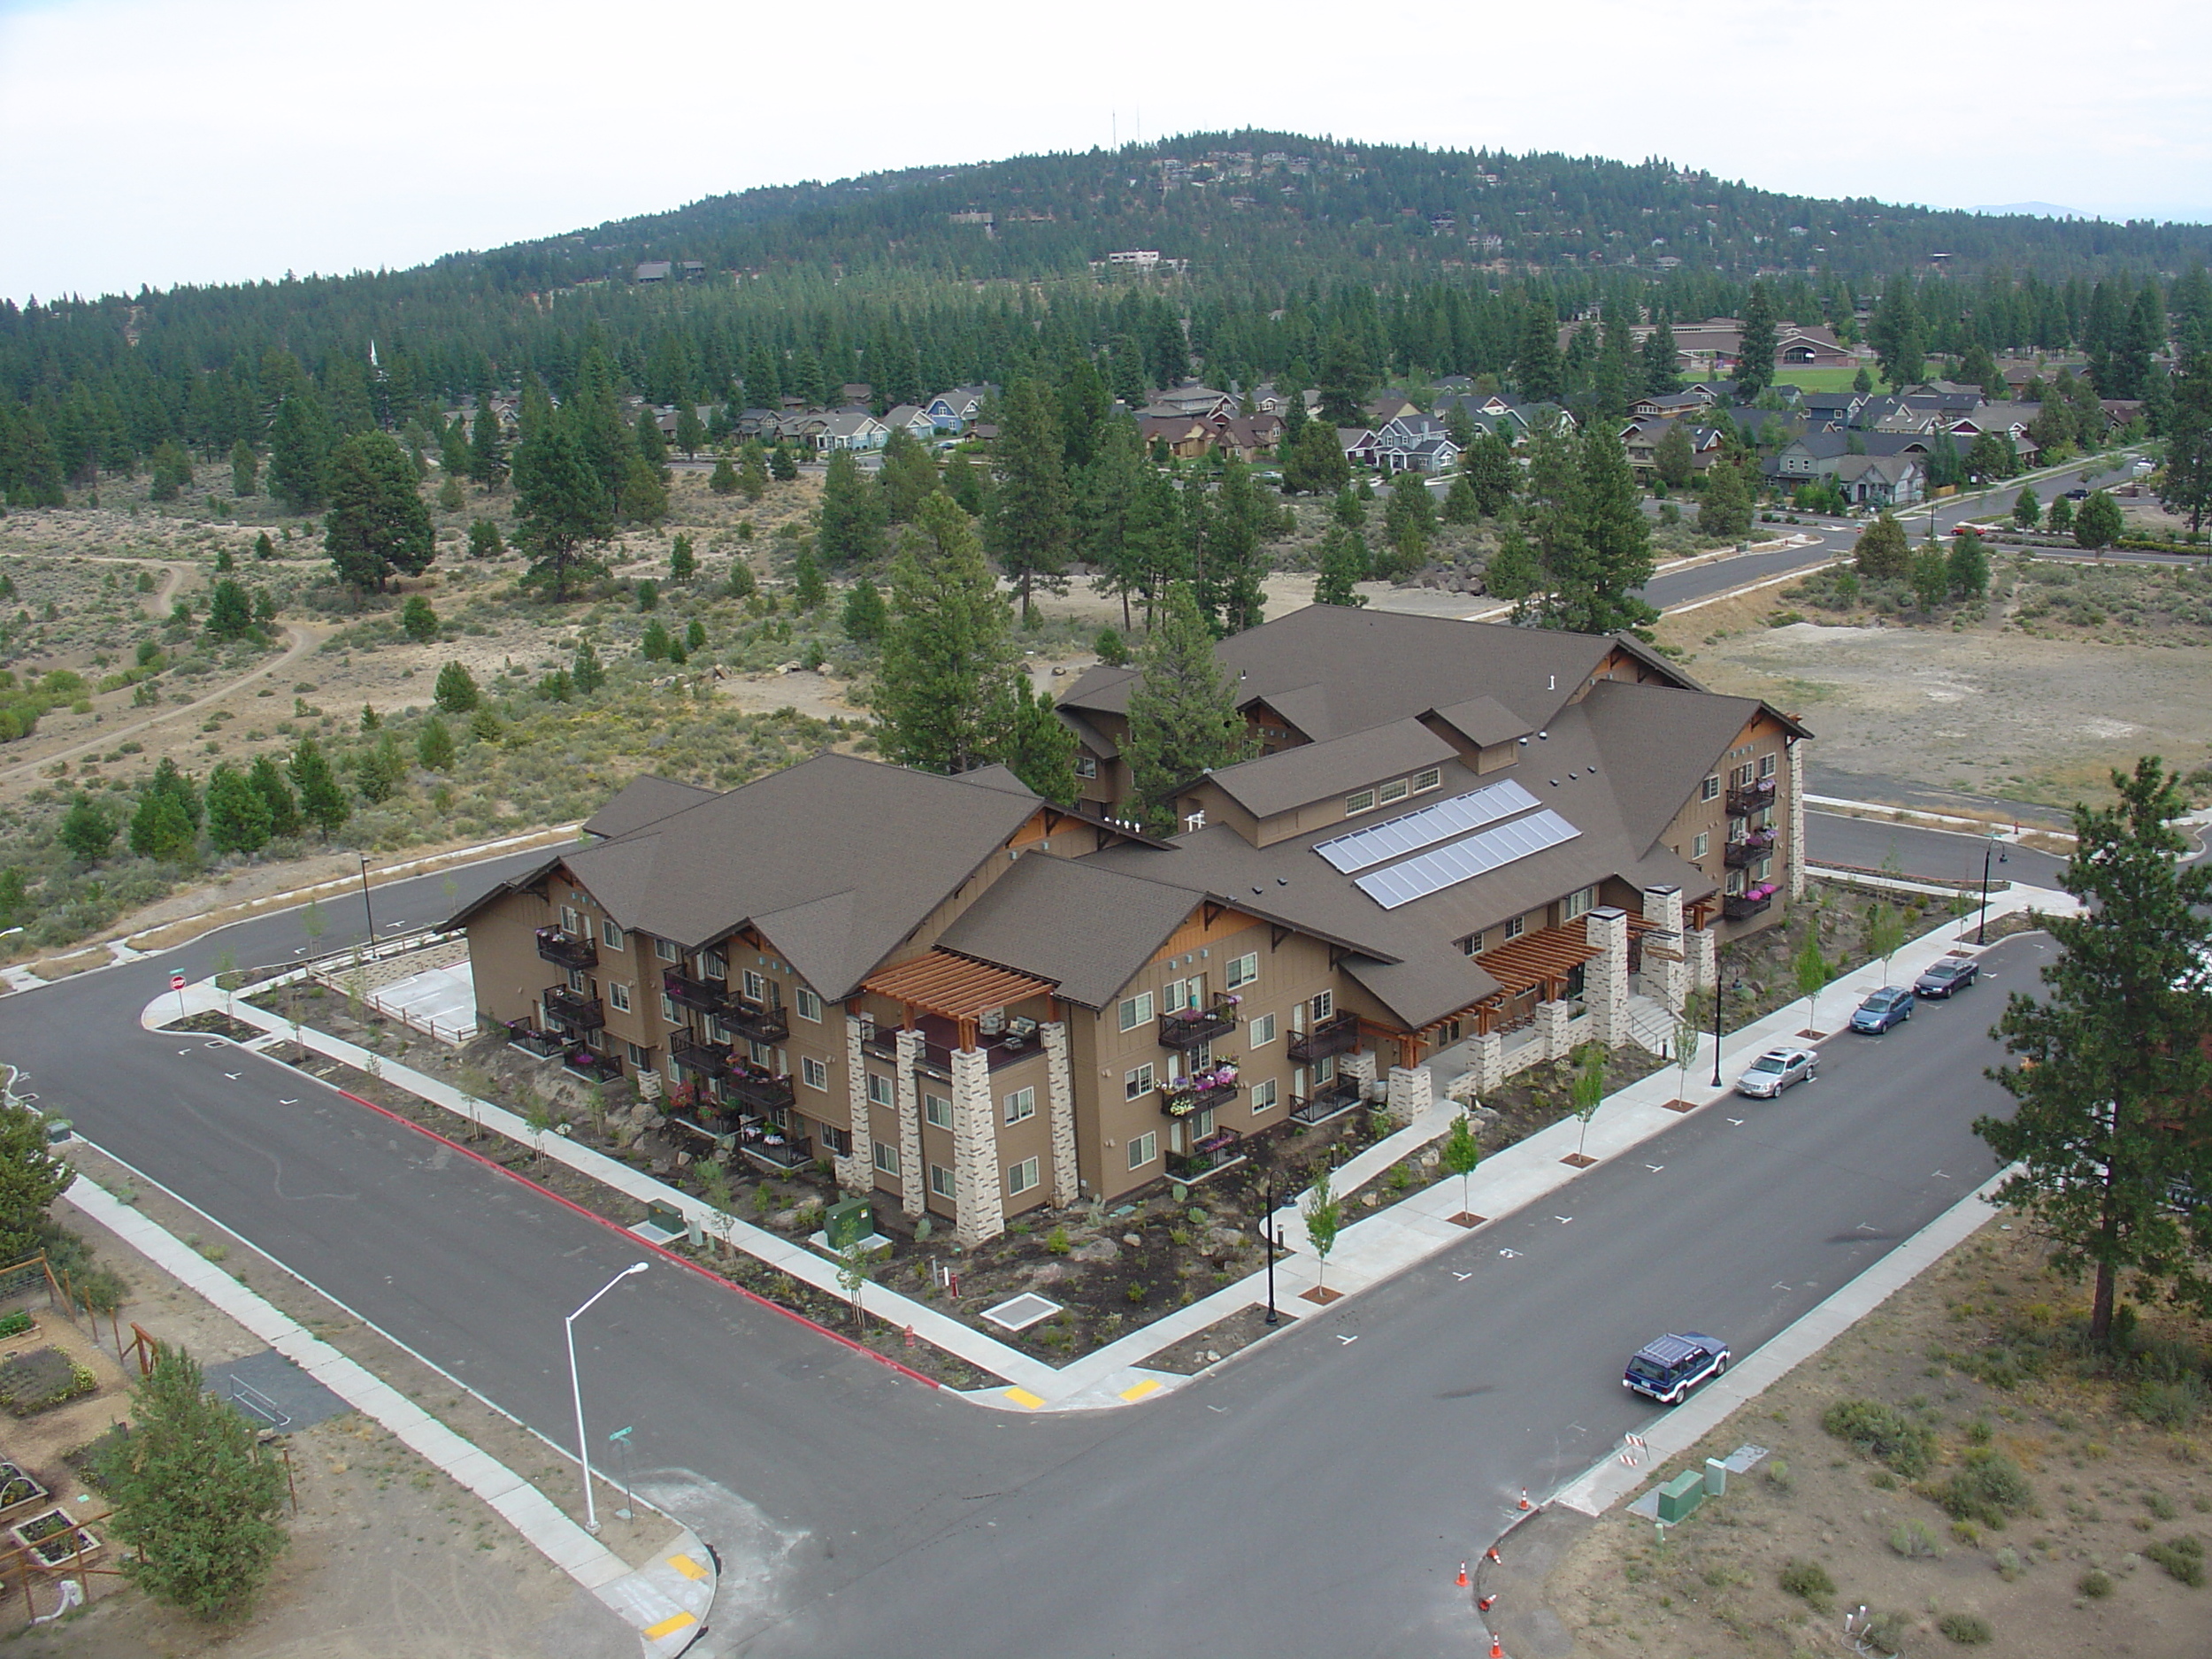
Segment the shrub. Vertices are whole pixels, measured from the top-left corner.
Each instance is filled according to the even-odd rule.
[[[1793,1490],[1794,1476],[1790,1465],[1783,1460],[1771,1460],[1764,1465],[1762,1471],[1763,1479],[1775,1490],[1786,1494]]]
[[[2017,1464],[2003,1452],[1978,1448],[1967,1453],[1964,1464],[1928,1494],[1955,1519],[1975,1521],[1993,1528],[2002,1528],[2008,1517],[2033,1507],[2033,1490]]]
[[[2142,1552],[2145,1556],[2162,1567],[2174,1578],[2191,1587],[2202,1587],[2206,1581],[2203,1544],[2196,1536],[2185,1534],[2166,1541],[2147,1546]]]
[[[1933,1431],[1893,1408],[1869,1400],[1842,1400],[1832,1403],[1822,1416],[1822,1427],[1832,1435],[1847,1441],[1863,1455],[1872,1455],[1898,1474],[1911,1479],[1927,1471],[1936,1446]]]
[[[1779,1575],[1779,1585],[1786,1592],[1801,1597],[1816,1610],[1825,1614],[1831,1609],[1836,1587],[1825,1567],[1816,1562],[1792,1558],[1782,1569]]]
[[[1045,1249],[1052,1255],[1064,1256],[1070,1254],[1072,1245],[1065,1227],[1062,1225],[1056,1225],[1048,1234],[1044,1243]]]
[[[2145,1422],[2170,1431],[2188,1427],[2203,1412],[2206,1389],[2200,1379],[2192,1376],[2170,1379],[2148,1379],[2136,1384],[2128,1394],[2128,1409]]]
[[[0,1317],[0,1339],[10,1338],[26,1333],[34,1328],[34,1319],[29,1311],[19,1310]]]
[[[1876,1653],[1894,1655],[1901,1654],[1904,1640],[1910,1628],[1910,1619],[1907,1614],[1892,1610],[1877,1614],[1869,1621],[1863,1633],[1867,1647]]]
[[[1994,1559],[1995,1571],[2008,1582],[2016,1579],[2023,1571],[2023,1564],[2016,1552],[2008,1548],[1999,1550]]]
[[[2110,1596],[2115,1586],[2113,1579],[2101,1569],[2092,1568],[2082,1575],[2077,1584],[2077,1590],[2087,1599],[2101,1599]]]
[[[2154,1519],[2170,1521],[2176,1517],[2177,1511],[2171,1499],[2162,1492],[2152,1491],[2144,1495],[2146,1507]],[[4,1330],[0,1330],[0,1334],[5,1334]]]
[[[1993,1640],[1993,1628],[1988,1620],[1978,1615],[1962,1612],[1955,1612],[1943,1615],[1937,1622],[1938,1630],[1952,1641],[1962,1645],[1980,1645]]]
[[[1893,1531],[1889,1540],[1890,1548],[1901,1556],[1934,1558],[1942,1555],[1938,1542],[1924,1523],[1913,1519],[1901,1524]]]

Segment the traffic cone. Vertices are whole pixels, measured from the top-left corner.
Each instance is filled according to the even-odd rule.
[[[1498,1599],[1497,1592],[1478,1599],[1477,1605],[1479,1611],[1486,1612],[1494,1606]]]
[[[1463,1562],[1460,1564],[1455,1582],[1457,1587],[1469,1587],[1470,1582],[1467,1563]]]
[[[1518,1503],[1519,1510],[1525,1512],[1529,1511],[1532,1508],[1525,1486],[1521,1489]]]
[[[1502,1564],[1502,1555],[1494,1544],[1486,1551],[1486,1558],[1491,1563]]]
[[[1494,1632],[1490,1650],[1489,1659],[1505,1659],[1502,1644],[1498,1637]]]

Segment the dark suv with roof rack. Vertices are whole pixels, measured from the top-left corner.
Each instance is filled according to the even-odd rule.
[[[1697,1385],[1724,1371],[1732,1358],[1727,1345],[1717,1337],[1697,1333],[1669,1333],[1645,1345],[1630,1361],[1623,1379],[1624,1387],[1665,1405],[1678,1404]]]

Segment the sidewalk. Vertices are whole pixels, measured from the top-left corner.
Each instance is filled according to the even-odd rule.
[[[1170,1313],[1061,1368],[1048,1365],[925,1303],[879,1285],[864,1292],[867,1310],[1004,1381],[960,1395],[979,1404],[1022,1411],[1110,1409],[1163,1396],[1193,1379],[1145,1367],[1148,1356],[1267,1299],[1263,1270]],[[1451,1217],[1463,1210],[1460,1180],[1447,1178],[1344,1228],[1326,1264],[1326,1288],[1353,1296],[1467,1237]],[[547,1134],[541,1153],[648,1205],[665,1206],[745,1255],[833,1295],[842,1297],[836,1263],[787,1239],[749,1225],[595,1149]],[[1488,1219],[1509,1214],[1563,1187],[1580,1171],[1559,1161],[1584,1141],[1583,1125],[1569,1118],[1486,1158],[1469,1183],[1465,1207]],[[299,1039],[310,1050],[357,1067],[535,1150],[540,1141],[518,1116],[357,1046],[303,1025]],[[1677,1098],[1680,1073],[1671,1064],[1607,1098],[1589,1124],[1584,1150],[1600,1162],[1620,1155],[1683,1120],[1664,1103]],[[1841,1029],[1850,1007],[1879,984],[1907,981],[1951,949],[1970,949],[1974,918],[1949,918],[1897,951],[1886,975],[1873,963],[1833,983],[1821,995],[1823,1029]],[[1440,1096],[1448,1079],[1438,1078],[1439,1102],[1429,1112],[1350,1159],[1334,1173],[1333,1189],[1348,1194],[1447,1134],[1460,1109]],[[1282,1242],[1276,1263],[1276,1302],[1288,1325],[1319,1309],[1302,1294],[1325,1281],[1304,1231],[1302,1193],[1274,1213]],[[1796,1042],[1806,1018],[1801,999],[1727,1036],[1722,1068],[1729,1085],[1748,1056],[1782,1041]],[[2020,886],[1990,898],[1990,918],[2029,910],[2069,913],[2076,902],[2063,893]],[[1710,1037],[1701,1039],[1687,1078],[1686,1097],[1701,1107],[1727,1095],[1710,1087]],[[227,1011],[269,1034],[247,1045],[257,1049],[291,1034],[283,1018],[237,1001]],[[225,995],[204,980],[183,993],[183,1013],[225,1008]],[[180,1017],[177,994],[165,993],[146,1006],[141,1023],[151,1030]]]

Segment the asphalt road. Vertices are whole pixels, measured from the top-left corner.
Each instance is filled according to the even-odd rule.
[[[1807,812],[1807,862],[1872,871],[1893,870],[1899,875],[1936,882],[1978,884],[1984,876],[1985,839],[1977,835],[1816,811]],[[2066,859],[2017,845],[1999,844],[1987,867],[1992,881],[2008,879],[2056,890]]]
[[[1139,1655],[1176,1649],[1425,1655],[1474,1640],[1473,1616],[1450,1575],[1494,1535],[1524,1484],[1540,1495],[1654,1414],[1618,1386],[1624,1355],[1669,1325],[1716,1330],[1747,1353],[1982,1180],[1993,1164],[1968,1125],[2003,1098],[1982,1077],[1999,991],[2028,985],[2047,946],[2031,936],[1993,951],[1992,982],[1880,1039],[1836,1041],[1823,1079],[1778,1102],[1719,1104],[1439,1257],[1154,1405],[1082,1417],[1007,1416],[931,1392],[665,1262],[607,1298],[578,1327],[594,1420],[635,1424],[638,1464],[691,1469],[757,1504],[780,1544],[733,1570],[714,1640],[769,1655],[958,1648],[964,1655]],[[0,1000],[0,1056],[25,1066],[45,1106],[557,1442],[570,1436],[561,1317],[637,1254],[626,1238],[253,1055],[137,1029],[136,1012],[175,969],[203,975],[227,944],[242,963],[287,960],[304,947],[295,913],[245,923],[167,956]],[[379,919],[389,927],[434,920],[452,907],[434,877],[378,890]],[[334,904],[327,948],[361,918]]]

